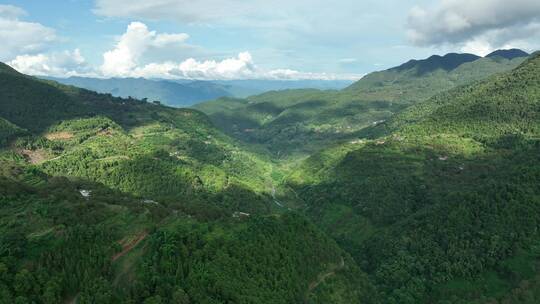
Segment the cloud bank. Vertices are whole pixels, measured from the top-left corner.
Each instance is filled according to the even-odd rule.
[[[69,76],[110,77],[132,77],[176,79],[222,80],[241,79],[281,79],[285,80],[308,79],[334,80],[339,79],[359,79],[362,75],[342,75],[323,73],[308,73],[287,69],[282,69],[266,71],[257,66],[249,52],[242,52],[235,56],[218,60],[197,60],[193,58],[188,58],[184,60],[170,60],[155,62],[146,62],[147,54],[155,52],[167,52],[186,49],[191,47],[187,42],[190,35],[183,33],[159,33],[152,31],[143,22],[133,22],[128,25],[125,33],[120,36],[112,49],[104,53],[102,66],[91,67],[78,49],[72,51],[56,52],[44,54],[31,54],[19,55],[7,63],[21,72],[33,75],[41,75],[63,77]]]
[[[57,38],[54,30],[38,23],[28,22],[20,19],[27,14],[24,10],[18,7],[10,5],[0,5],[0,39],[2,42],[2,47],[0,47],[0,60],[5,61],[11,59],[20,54],[36,54],[47,49],[51,42],[54,42]]]
[[[72,51],[54,52],[48,54],[26,55],[19,55],[14,59],[7,63],[17,70],[26,74],[35,75],[52,76],[65,77],[85,75],[89,75],[94,73],[91,67],[87,63],[85,59],[81,54],[79,48]]]
[[[530,45],[531,37],[538,37],[540,32],[540,0],[515,0],[511,1],[501,0],[439,0],[436,5],[429,7],[415,7],[410,11],[408,19],[408,37],[411,42],[418,46],[460,45],[463,50],[475,51],[479,53],[485,53],[501,47],[512,47],[533,48],[537,46]]]

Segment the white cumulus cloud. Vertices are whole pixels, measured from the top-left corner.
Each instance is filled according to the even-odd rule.
[[[138,65],[141,58],[150,48],[165,48],[173,44],[180,44],[185,42],[190,36],[184,33],[176,34],[158,34],[154,31],[150,31],[146,25],[140,22],[132,22],[128,27],[126,31],[120,38],[114,49],[104,53],[103,57],[104,61],[100,71],[106,76],[119,76],[117,77],[129,76]]]
[[[79,49],[71,51],[55,52],[47,54],[25,55],[20,55],[7,63],[20,72],[31,75],[64,77],[77,76],[92,75],[94,74],[91,68],[87,63],[85,59],[81,54]]]
[[[146,62],[146,58],[149,52],[160,50],[168,50],[178,45],[189,47],[185,42],[190,36],[186,34],[167,34],[150,31],[144,23],[138,22],[132,22],[127,28],[126,32],[121,36],[113,49],[103,54],[104,61],[99,70],[99,74],[103,77],[132,77],[178,79],[291,79],[339,79],[340,75],[320,73],[304,73],[286,69],[267,71],[260,69],[255,63],[250,52],[242,52],[235,56],[218,60],[198,60],[192,57],[182,60],[170,60]],[[347,74],[346,79],[352,78],[356,79],[360,76]]]
[[[57,39],[55,31],[38,23],[28,22],[20,19],[27,14],[24,10],[18,7],[10,5],[0,5],[0,39],[2,42],[0,49],[0,60],[5,61],[10,60],[21,54],[36,54],[46,49],[50,43]]]
[[[531,41],[531,35],[538,37],[539,33],[537,29],[540,24],[540,0],[515,0],[511,1],[503,0],[440,0],[432,7],[415,7],[410,11],[408,21],[408,39],[417,46],[461,45],[463,50],[469,50],[478,53],[485,53],[497,48],[508,46],[523,46],[525,40]]]
[[[286,80],[309,79],[333,80],[338,79],[358,79],[362,75],[342,75],[326,73],[309,73],[288,69],[266,70],[259,68],[255,63],[251,53],[245,52],[217,60],[213,59],[200,60],[180,53],[192,51],[197,48],[187,44],[190,35],[183,33],[158,33],[149,29],[143,22],[132,22],[127,27],[125,33],[120,36],[112,49],[103,53],[103,62],[99,67],[91,66],[82,55],[79,49],[69,51],[19,55],[7,63],[21,72],[33,75],[62,77],[77,76],[83,76],[107,78],[114,77],[132,77],[178,79],[218,80],[245,79],[281,79]],[[165,53],[173,59],[161,60],[156,60],[155,53]]]
[[[219,61],[214,60],[198,61],[193,58],[187,59],[181,62],[152,63],[136,68],[131,71],[131,76],[135,77],[156,78],[164,78],[175,79],[179,78],[196,79],[234,79],[255,77],[257,68],[254,64],[250,53],[244,52],[235,57],[226,59]]]

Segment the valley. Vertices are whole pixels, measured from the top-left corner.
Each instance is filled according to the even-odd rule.
[[[243,99],[228,97],[198,104],[192,108],[174,108],[133,98],[116,97],[25,75],[5,65],[0,66],[0,303],[7,303],[179,303],[488,303],[535,303],[539,300],[540,220],[540,53],[530,55],[518,50],[501,50],[484,57],[467,54],[451,54],[413,61],[388,70],[372,73],[343,90],[302,89],[273,91]]]

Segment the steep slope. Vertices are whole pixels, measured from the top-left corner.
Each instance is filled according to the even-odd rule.
[[[354,263],[335,243],[302,217],[290,214],[277,217],[230,218],[217,221],[209,221],[157,204],[144,202],[127,194],[118,192],[83,180],[75,181],[38,175],[28,169],[23,176],[11,175],[12,180],[0,177],[0,266],[2,273],[0,280],[0,303],[59,303],[73,301],[81,303],[150,303],[154,302],[195,303],[232,301],[246,303],[281,303],[302,302],[310,283],[329,267],[345,261],[345,267],[336,272],[336,279],[347,276],[347,285],[338,281],[324,283],[320,296],[331,296],[333,290],[342,290],[349,299],[340,303],[376,303],[374,289]],[[30,176],[40,184],[32,186],[16,180],[23,177],[27,182]],[[83,189],[93,189],[86,199],[78,193]]]
[[[199,104],[194,107],[209,115],[215,124],[230,135],[246,142],[260,144],[276,154],[302,156],[313,152],[337,142],[348,141],[358,136],[358,132],[368,127],[379,124],[409,106],[454,87],[483,79],[491,75],[513,69],[526,59],[520,56],[511,60],[499,56],[483,58],[468,54],[449,54],[445,56],[435,56],[419,61],[411,61],[401,66],[384,71],[370,74],[342,91],[294,90],[267,93],[242,100],[226,98]]]
[[[10,140],[19,135],[23,135],[25,132],[24,130],[4,119],[0,118],[0,147],[1,147],[7,144]]]
[[[538,55],[534,55],[528,61],[509,73],[493,76],[487,81],[473,84],[458,88],[437,96],[430,100],[413,107],[396,116],[388,122],[377,127],[387,129],[391,132],[399,131],[403,133],[424,134],[450,133],[468,136],[496,138],[507,135],[535,136],[540,130],[539,126],[538,99],[540,83],[539,79],[540,61]]]
[[[355,259],[368,274],[388,303],[495,303],[500,300],[504,303],[521,303],[520,297],[534,304],[540,300],[534,288],[540,269],[538,221],[540,217],[540,168],[540,127],[539,105],[540,99],[540,55],[534,55],[514,70],[471,85],[459,87],[414,106],[385,123],[375,127],[382,136],[373,140],[358,140],[323,151],[308,158],[286,180],[284,187],[290,187],[304,201],[306,213],[337,240]]]
[[[0,116],[16,122],[21,128],[1,119],[0,126],[5,145],[0,146],[0,303],[228,303],[291,303],[335,297],[342,299],[339,303],[376,303],[377,295],[372,285],[346,252],[302,216],[288,213],[273,202],[271,197],[273,165],[215,129],[204,114],[193,110],[168,108],[132,99],[121,99],[26,76],[0,66]],[[314,291],[309,286],[330,269],[336,273],[333,279],[320,283]]]
[[[242,150],[235,142],[215,129],[204,114],[193,110],[163,107],[132,99],[121,99],[51,82],[42,81],[18,73],[0,74],[0,116],[32,132],[33,136],[21,138],[16,142],[16,148],[32,161],[32,156],[39,154],[38,165],[50,175],[76,176],[90,179],[133,194],[194,203],[210,193],[226,207],[231,194],[253,196],[251,200],[246,200],[246,211],[267,210],[269,192],[271,166],[253,154]],[[259,205],[253,209],[247,205],[255,206]]]
[[[524,52],[511,58],[493,56],[482,58],[469,54],[448,54],[444,56],[433,56],[424,60],[413,60],[398,67],[383,71],[370,74],[351,86],[347,90],[351,92],[363,93],[372,98],[381,98],[389,100],[413,102],[423,100],[451,88],[485,78],[494,74],[510,70],[520,64],[529,55]],[[506,55],[505,51],[499,52]]]

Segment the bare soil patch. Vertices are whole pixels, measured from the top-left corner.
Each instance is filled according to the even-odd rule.
[[[45,139],[46,138],[53,141],[56,140],[68,140],[73,138],[74,136],[74,134],[70,132],[56,132],[52,133],[49,133],[45,135]]]
[[[48,153],[44,150],[40,149],[36,150],[32,150],[22,149],[17,151],[30,163],[33,164],[39,164],[45,162],[49,157]]]

